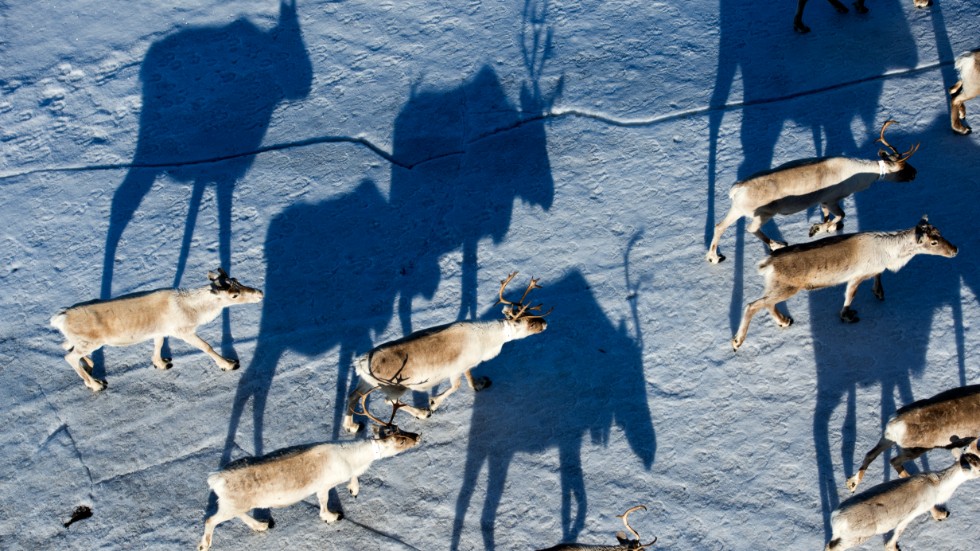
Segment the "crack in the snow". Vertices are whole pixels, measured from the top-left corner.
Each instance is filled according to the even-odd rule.
[[[480,135],[470,141],[467,145],[504,133],[516,130],[525,125],[569,117],[585,118],[613,126],[628,128],[646,127],[714,112],[740,109],[761,105],[783,102],[895,77],[911,76],[953,64],[955,60],[942,60],[913,68],[885,73],[774,97],[754,99],[684,110],[643,119],[622,119],[578,109],[561,109],[522,119],[515,123]],[[0,173],[0,181],[37,174],[60,172],[80,172],[143,169],[164,169],[216,163],[273,152],[331,143],[346,143],[363,147],[394,166],[408,170],[412,170],[424,164],[445,158],[465,154],[463,150],[446,152],[411,163],[402,162],[392,154],[365,137],[341,136],[324,136],[263,146],[255,150],[224,156],[169,163],[116,163],[74,166],[48,167]]]

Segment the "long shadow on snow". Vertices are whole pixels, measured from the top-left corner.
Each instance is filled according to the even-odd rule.
[[[960,385],[966,384],[961,285],[967,285],[975,295],[980,289],[980,258],[972,222],[980,196],[980,191],[971,186],[956,186],[958,197],[954,198],[933,189],[942,182],[960,182],[964,171],[962,165],[950,159],[980,160],[980,149],[975,140],[955,135],[949,128],[948,116],[940,115],[920,138],[924,144],[912,161],[919,170],[917,181],[900,189],[871,189],[855,196],[862,231],[888,231],[912,227],[924,212],[952,243],[959,247],[959,254],[953,259],[929,256],[917,257],[896,275],[886,271],[882,278],[887,300],[881,304],[870,292],[870,282],[865,283],[856,296],[853,307],[860,312],[861,322],[855,325],[841,324],[837,315],[843,300],[843,286],[809,294],[818,388],[813,424],[825,532],[830,535],[829,514],[839,505],[838,494],[843,488],[842,481],[855,472],[854,459],[861,460],[866,449],[855,450],[856,441],[872,446],[881,433],[856,435],[856,392],[859,387],[878,386],[881,391],[881,428],[899,407],[933,393],[913,393],[911,377],[920,377],[927,367],[926,358],[934,331],[932,320],[937,311],[949,308],[954,318],[953,339],[957,353],[957,377]],[[830,448],[829,426],[833,412],[843,402],[846,408],[843,418],[841,460],[844,472],[839,484],[834,472]],[[893,477],[888,452],[870,470],[881,468],[884,480]],[[945,365],[934,365],[931,369],[951,369]],[[901,137],[901,144],[913,139]]]
[[[738,0],[721,0],[718,74],[710,102],[708,180],[705,246],[710,242],[714,226],[730,205],[726,202],[718,218],[715,213],[717,161],[722,122],[730,104],[741,104],[741,147],[744,157],[736,176],[740,180],[773,167],[775,148],[784,126],[791,123],[810,128],[819,155],[858,154],[851,130],[853,118],[859,118],[867,128],[877,128],[878,106],[882,85],[880,79],[865,83],[859,88],[845,88],[840,101],[823,103],[806,97],[806,93],[877,76],[890,69],[911,68],[918,62],[915,46],[900,0],[884,0],[875,3],[868,15],[827,15],[834,18],[833,24],[816,22],[826,10],[813,10],[811,24],[817,31],[801,36],[792,30],[795,2],[779,2],[768,4],[765,9],[747,9],[746,3]],[[733,334],[737,330],[744,301],[743,286],[745,224],[743,219],[727,232],[722,244],[735,242],[730,257],[734,276],[730,313],[730,327]],[[741,76],[742,98],[731,97],[737,74]],[[772,237],[779,237],[771,221],[764,230]],[[804,241],[806,236],[790,236],[789,243]],[[779,157],[775,164],[779,165],[796,159]],[[768,252],[761,242],[759,251]]]
[[[100,298],[110,298],[116,254],[125,229],[155,181],[163,175],[166,181],[192,184],[192,192],[173,286],[179,286],[184,271],[203,194],[207,186],[214,186],[218,208],[220,265],[231,272],[232,200],[235,184],[245,176],[255,159],[253,153],[261,144],[274,110],[285,101],[306,98],[312,86],[312,67],[301,34],[294,1],[281,4],[277,26],[265,31],[243,17],[223,26],[189,28],[170,35],[152,44],[143,60],[140,73],[143,88],[138,141],[130,169],[113,196],[104,260]],[[227,355],[232,347],[228,311],[223,312],[223,349]]]
[[[478,368],[493,373],[493,388],[475,395],[467,455],[453,530],[452,549],[458,549],[466,516],[482,467],[487,465],[488,477],[481,520],[484,549],[494,550],[494,522],[504,491],[508,468],[515,454],[537,454],[557,447],[561,485],[562,540],[573,541],[582,530],[587,509],[585,481],[588,471],[581,458],[583,438],[590,435],[592,443],[607,445],[613,425],[622,429],[634,454],[647,470],[654,463],[656,439],[648,405],[640,340],[628,334],[624,320],[616,324],[607,318],[581,273],[575,270],[558,282],[545,286],[550,301],[558,305],[543,336],[522,341],[521,345]],[[539,503],[551,496],[520,496],[550,510],[552,505]],[[520,488],[524,492],[532,492],[534,488]]]
[[[267,275],[259,337],[254,358],[243,374],[233,404],[222,462],[229,461],[240,420],[251,398],[254,423],[254,451],[262,453],[265,404],[280,357],[289,349],[313,358],[339,346],[338,369],[332,435],[337,438],[352,376],[352,358],[371,349],[372,339],[389,327],[397,299],[403,332],[412,332],[411,301],[414,296],[432,297],[441,281],[440,257],[463,248],[463,301],[458,318],[475,308],[477,258],[475,245],[486,236],[500,242],[509,229],[514,201],[519,198],[547,209],[552,204],[553,190],[543,124],[511,106],[494,71],[488,65],[456,89],[413,93],[395,121],[391,195],[387,201],[372,181],[365,181],[350,194],[317,203],[293,205],[272,219],[266,241]]]

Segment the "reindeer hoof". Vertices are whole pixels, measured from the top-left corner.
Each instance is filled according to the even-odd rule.
[[[807,26],[802,23],[802,21],[794,21],[794,31],[801,34],[805,34],[809,33],[811,29]]]
[[[785,320],[777,322],[778,326],[781,328],[786,328],[792,325],[794,322],[793,318],[789,316],[785,316]]]
[[[937,521],[944,521],[950,516],[950,512],[944,507],[936,506],[932,512],[933,518]]]
[[[775,251],[779,249],[787,246],[788,244],[787,242],[772,240],[769,244],[770,251]]]
[[[486,389],[490,387],[492,383],[488,377],[481,377],[474,380],[474,391],[481,391]]]
[[[235,359],[236,360],[228,360],[230,364],[226,367],[222,367],[221,369],[225,371],[232,371],[236,370],[240,367],[240,363],[239,360]]]
[[[859,483],[859,480],[857,476],[854,476],[846,480],[846,485],[849,491],[853,493],[856,489]]]
[[[86,384],[89,388],[95,392],[99,392],[107,388],[108,384],[106,380],[102,379],[93,379],[93,385]]]
[[[731,344],[733,351],[734,352],[738,352],[737,351],[743,343],[745,339],[741,339],[737,337],[735,337],[731,340]]]
[[[953,129],[955,132],[961,135],[968,135],[972,133],[972,129],[969,127],[964,125],[958,128],[954,126]]]
[[[840,314],[840,318],[843,322],[848,323],[855,323],[859,321],[856,311],[849,308],[843,309]]]
[[[821,231],[821,225],[817,224],[813,224],[810,229],[809,232],[809,237],[812,237]]]
[[[726,257],[724,255],[718,254],[707,253],[705,257],[708,262],[713,264],[717,264],[725,260]]]

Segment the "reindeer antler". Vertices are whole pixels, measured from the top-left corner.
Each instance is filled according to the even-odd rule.
[[[640,543],[640,536],[628,523],[628,515],[637,510],[647,510],[646,505],[638,505],[629,509],[621,515],[617,515],[617,518],[622,518],[625,526],[635,538],[631,543],[633,543],[637,546],[630,545],[630,549],[637,550],[643,550],[652,545],[658,540],[656,536],[650,543]]]
[[[392,410],[390,419],[385,422],[374,416],[367,407],[366,402],[368,395],[382,387],[380,386],[376,386],[360,395],[359,404],[362,411],[357,411],[352,404],[350,408],[351,413],[364,415],[383,428],[392,428],[397,429],[393,422],[397,410],[407,405],[398,401],[392,402]]]
[[[503,311],[506,318],[510,320],[516,320],[524,318],[542,318],[550,314],[553,308],[543,314],[529,315],[528,311],[539,311],[543,308],[541,304],[533,306],[524,303],[525,299],[532,290],[542,288],[538,283],[539,279],[531,278],[530,283],[519,301],[515,303],[504,298],[503,293],[506,287],[519,272],[516,271],[509,274],[507,278],[501,281],[501,286],[498,294],[499,300],[494,304],[505,304]]]
[[[905,153],[899,153],[899,151],[885,140],[884,133],[889,126],[893,124],[897,124],[897,121],[890,119],[883,124],[880,133],[880,138],[875,142],[880,142],[891,150],[894,155],[898,157],[898,162],[903,162],[909,159],[919,148],[920,144],[918,143],[913,146]]]

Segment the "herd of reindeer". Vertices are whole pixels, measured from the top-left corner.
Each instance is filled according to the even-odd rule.
[[[393,420],[400,409],[419,419],[428,418],[460,386],[463,376],[475,392],[489,387],[489,378],[474,379],[470,370],[500,353],[504,344],[543,332],[548,326],[541,305],[527,303],[529,293],[541,286],[533,277],[518,301],[504,298],[515,272],[502,280],[498,294],[505,318],[493,321],[461,321],[421,330],[375,347],[354,361],[358,384],[349,395],[342,425],[348,433],[358,433],[357,415],[375,423],[375,438],[297,446],[234,461],[208,477],[207,484],[217,497],[217,510],[207,518],[198,550],[209,550],[216,525],[237,517],[254,531],[266,531],[273,522],[252,517],[250,510],[289,506],[316,494],[323,522],[336,522],[342,514],[328,509],[328,491],[346,481],[350,496],[359,494],[359,479],[374,461],[399,454],[419,446],[420,435],[399,429]],[[799,292],[847,283],[840,318],[846,324],[859,321],[850,305],[861,282],[874,277],[872,292],[879,300],[885,299],[880,276],[886,270],[897,271],[919,253],[953,258],[958,250],[923,216],[915,227],[900,231],[841,234],[794,246],[768,237],[760,228],[776,215],[795,214],[820,205],[823,221],[810,227],[809,236],[841,231],[844,215],[840,201],[878,181],[909,182],[917,176],[909,161],[919,146],[901,152],[886,141],[885,132],[896,121],[886,120],[879,133],[880,159],[832,157],[795,161],[735,183],[730,191],[731,209],[716,226],[705,260],[715,264],[726,259],[717,249],[725,229],[743,217],[751,218],[747,229],[767,245],[772,253],[758,265],[765,284],[763,296],[747,305],[731,346],[736,351],[744,343],[752,316],[766,307],[781,328],[794,322],[776,306]],[[877,485],[844,501],[831,516],[832,535],[825,551],[854,548],[875,535],[886,534],[885,549],[898,550],[897,540],[911,521],[928,510],[936,521],[950,516],[945,505],[961,482],[980,477],[980,384],[952,389],[901,407],[885,426],[883,436],[846,484],[853,493],[870,464],[883,452],[896,445],[900,452],[890,461],[900,478]],[[215,320],[228,306],[261,302],[263,291],[244,285],[220,268],[208,274],[210,284],[196,289],[164,289],[77,304],[58,313],[50,321],[65,337],[66,360],[92,391],[103,391],[108,382],[93,377],[91,353],[106,345],[123,346],[154,340],[153,366],[162,370],[172,368],[172,359],[161,356],[166,337],[179,338],[209,355],[222,370],[237,370],[239,361],[222,357],[197,334],[197,327]],[[980,95],[980,49],[961,56],[954,61],[960,80],[949,89],[952,130],[967,135],[965,101]],[[598,549],[644,550],[655,542],[643,543],[628,521],[629,513],[646,508],[638,504],[619,516],[633,537],[619,531],[616,545],[559,544],[549,550]],[[956,462],[944,470],[909,475],[903,465],[934,448],[951,449]],[[407,391],[429,391],[446,380],[450,387],[430,397],[427,408],[412,407],[398,400]],[[368,410],[367,397],[377,390],[392,409],[387,421]],[[800,0],[793,28],[802,33],[810,32],[801,19],[806,0]],[[848,11],[838,0],[829,0],[838,11]],[[855,1],[855,10],[865,12],[864,0]],[[917,7],[929,6],[931,0],[914,0]]]

